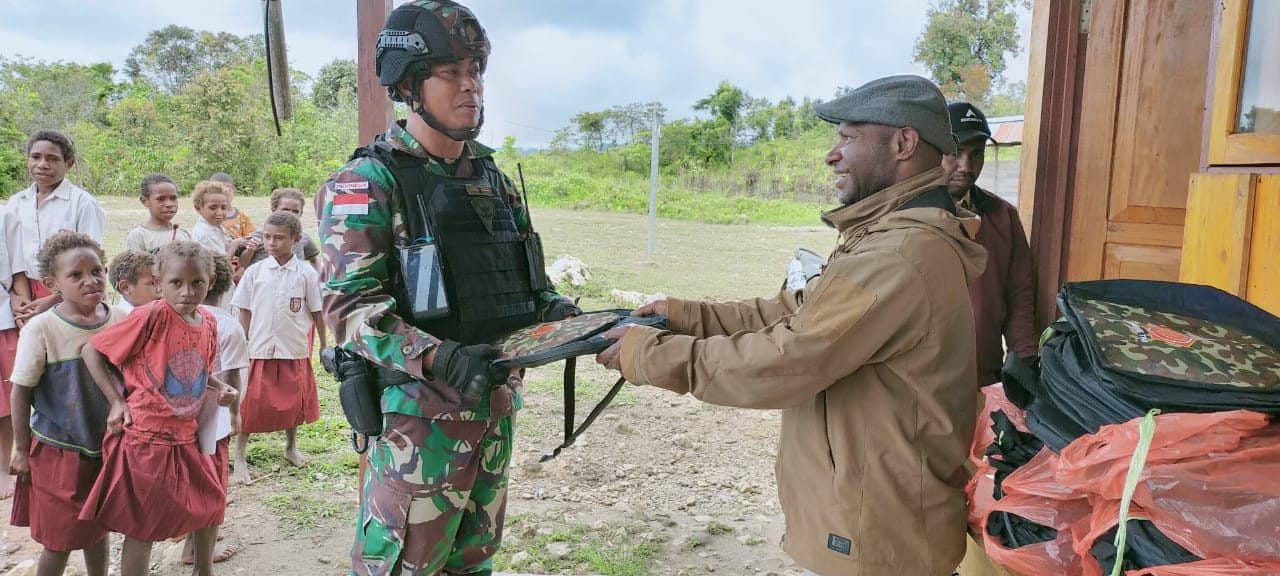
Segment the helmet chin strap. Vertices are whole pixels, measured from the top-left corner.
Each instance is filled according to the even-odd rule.
[[[415,85],[412,91],[414,100],[411,104],[413,110],[427,125],[455,141],[467,141],[476,138],[480,132],[484,122],[484,106],[480,107],[480,117],[477,123],[473,128],[463,129],[448,129],[440,122],[426,109],[425,101],[421,96],[420,89]]]

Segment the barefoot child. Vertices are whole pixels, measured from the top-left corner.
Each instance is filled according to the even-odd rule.
[[[270,257],[250,267],[244,275],[231,302],[239,309],[240,320],[249,337],[250,371],[242,408],[242,426],[237,442],[234,466],[237,481],[242,482],[248,479],[245,451],[250,434],[286,430],[285,457],[297,467],[306,464],[296,445],[296,427],[318,419],[318,398],[311,363],[311,333],[317,329],[322,349],[326,344],[318,276],[314,269],[294,256],[293,247],[301,235],[301,222],[291,213],[280,211],[269,216],[263,227],[264,246]]]
[[[249,366],[248,345],[244,330],[236,318],[216,304],[231,287],[232,266],[226,255],[214,255],[215,270],[214,278],[201,308],[211,314],[216,320],[218,349],[212,368],[212,379],[220,385],[222,390],[236,390],[237,400],[225,406],[219,406],[217,415],[219,435],[216,453],[216,463],[224,485],[227,485],[229,457],[228,437],[238,433],[240,424],[239,399],[243,392],[244,372]],[[235,547],[218,542],[213,555],[213,563],[222,562],[231,558],[238,551]],[[194,539],[187,537],[183,552],[183,563],[194,564]]]
[[[121,558],[121,576],[146,576],[153,542],[190,534],[195,541],[195,575],[212,575],[212,550],[225,508],[225,490],[215,455],[202,453],[197,444],[198,416],[208,396],[220,393],[209,380],[216,349],[216,319],[198,307],[206,296],[214,267],[211,254],[193,242],[179,241],[165,245],[155,256],[161,299],[140,307],[119,323],[95,335],[83,351],[86,364],[110,406],[103,448],[103,466],[79,517],[98,520],[106,529],[125,535]],[[112,367],[123,375],[123,396],[112,383]]]
[[[126,314],[136,308],[158,299],[153,270],[154,266],[154,259],[150,253],[131,250],[126,250],[112,259],[108,271],[109,281],[120,296],[120,300],[114,306]]]
[[[167,175],[155,173],[146,176],[141,180],[139,201],[149,212],[148,220],[131,230],[125,240],[125,249],[153,254],[162,246],[175,240],[192,240],[190,233],[174,222],[178,209],[178,187]]]
[[[86,234],[65,232],[50,237],[37,255],[45,286],[62,297],[60,303],[31,319],[21,332],[13,375],[13,427],[17,448],[10,468],[19,478],[15,503],[27,501],[26,516],[16,504],[11,524],[30,527],[32,538],[43,546],[37,572],[39,576],[63,574],[71,550],[83,550],[88,575],[106,576],[108,559],[107,529],[98,522],[77,518],[101,468],[101,441],[108,414],[108,402],[95,385],[81,357],[81,348],[91,337],[119,321],[124,315],[102,303],[107,288],[101,248]]]

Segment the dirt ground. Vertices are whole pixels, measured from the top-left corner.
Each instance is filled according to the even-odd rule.
[[[526,409],[520,413],[509,500],[506,538],[496,566],[503,571],[544,574],[681,575],[706,574],[780,575],[801,573],[778,547],[783,525],[772,476],[780,413],[720,408],[658,390],[629,386],[577,444],[549,463],[538,464],[539,457],[559,443],[562,417],[559,364],[531,371],[526,378]],[[802,245],[825,255],[834,241],[834,232],[823,227],[716,226],[686,222],[660,222],[657,254],[646,254],[643,216],[535,209],[534,219],[547,244],[548,261],[560,254],[572,254],[590,265],[595,278],[581,292],[586,310],[615,305],[607,297],[612,288],[704,298],[735,298],[770,294],[778,288],[791,252]],[[322,575],[347,573],[356,502],[356,457],[346,445],[346,428],[336,401],[336,385],[324,375],[320,379],[322,420],[300,430],[300,445],[313,459],[305,469],[290,468],[279,454],[284,439],[277,435],[256,436],[249,453],[254,484],[231,489],[224,541],[240,548],[238,555],[217,567],[222,574]],[[103,200],[109,214],[108,253],[118,250],[128,229],[144,216],[133,199],[109,198]],[[0,527],[0,575],[35,557],[38,551],[22,528]],[[615,377],[586,360],[579,364],[579,419],[586,413]],[[184,574],[175,545],[161,543],[153,554],[154,575]],[[259,223],[266,215],[265,198],[237,199]],[[74,555],[69,574],[83,573],[80,558]],[[194,214],[185,205],[178,221],[188,225]],[[9,517],[10,501],[0,501],[0,519]],[[112,557],[119,553],[117,536]]]

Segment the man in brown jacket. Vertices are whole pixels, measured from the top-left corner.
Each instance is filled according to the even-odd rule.
[[[975,352],[967,283],[982,273],[986,252],[971,238],[978,221],[958,217],[940,165],[942,154],[956,151],[944,99],[935,84],[917,76],[894,76],[873,81],[834,101],[815,107],[819,117],[838,126],[836,143],[825,159],[837,176],[838,197],[843,206],[823,215],[824,220],[839,231],[839,242],[821,273],[800,290],[765,299],[718,303],[669,299],[640,309],[637,314],[667,314],[670,331],[638,327],[614,329],[607,335],[619,341],[597,359],[635,383],[661,387],[715,404],[762,409],[784,409],[776,470],[780,500],[786,520],[785,550],[803,567],[825,576],[950,575],[963,554],[966,519],[964,462],[975,424]]]
[[[969,288],[975,323],[979,387],[999,382],[1005,347],[1022,359],[1038,355],[1038,334],[1034,325],[1034,271],[1029,247],[1016,207],[999,197],[978,187],[976,182],[984,167],[986,142],[993,139],[983,111],[966,102],[955,102],[948,106],[951,122],[958,141],[957,153],[944,156],[942,165],[948,174],[948,187],[957,205],[978,215],[983,223],[975,238],[989,252],[986,270]]]

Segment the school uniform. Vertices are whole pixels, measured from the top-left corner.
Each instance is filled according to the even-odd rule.
[[[243,433],[259,433],[290,429],[318,419],[318,402],[315,380],[311,365],[313,313],[322,309],[318,274],[310,265],[292,256],[282,265],[273,257],[252,266],[245,272],[231,302],[234,307],[250,311],[251,317],[248,336],[250,364],[247,391],[241,409]]]
[[[221,524],[225,508],[225,489],[214,455],[201,454],[197,442],[197,418],[205,402],[217,393],[209,379],[217,346],[216,321],[210,313],[200,309],[201,324],[193,327],[163,299],[139,307],[125,319],[92,337],[91,344],[124,374],[125,397],[133,422],[120,434],[108,436],[103,442],[103,467],[80,513],[80,519],[95,519],[110,530],[138,540],[159,541]]]
[[[32,442],[29,454],[30,482],[18,482],[14,501],[24,501],[26,506],[14,506],[10,524],[31,527],[31,537],[49,550],[66,551],[88,548],[106,536],[106,528],[92,519],[79,519],[79,513],[101,468],[101,444],[109,407],[82,359],[81,348],[96,334],[119,322],[124,316],[104,304],[106,318],[97,325],[79,325],[61,316],[56,307],[32,318],[22,331],[12,377],[14,385],[33,389],[31,421]]]
[[[105,213],[91,194],[64,178],[42,207],[37,207],[37,192],[35,184],[13,195],[6,207],[16,219],[20,230],[19,243],[22,258],[29,263],[37,262],[38,251],[45,241],[61,231],[72,231],[85,233],[101,245],[105,223]],[[49,293],[36,277],[32,283],[32,289],[39,298]],[[39,276],[33,265],[30,276]]]

